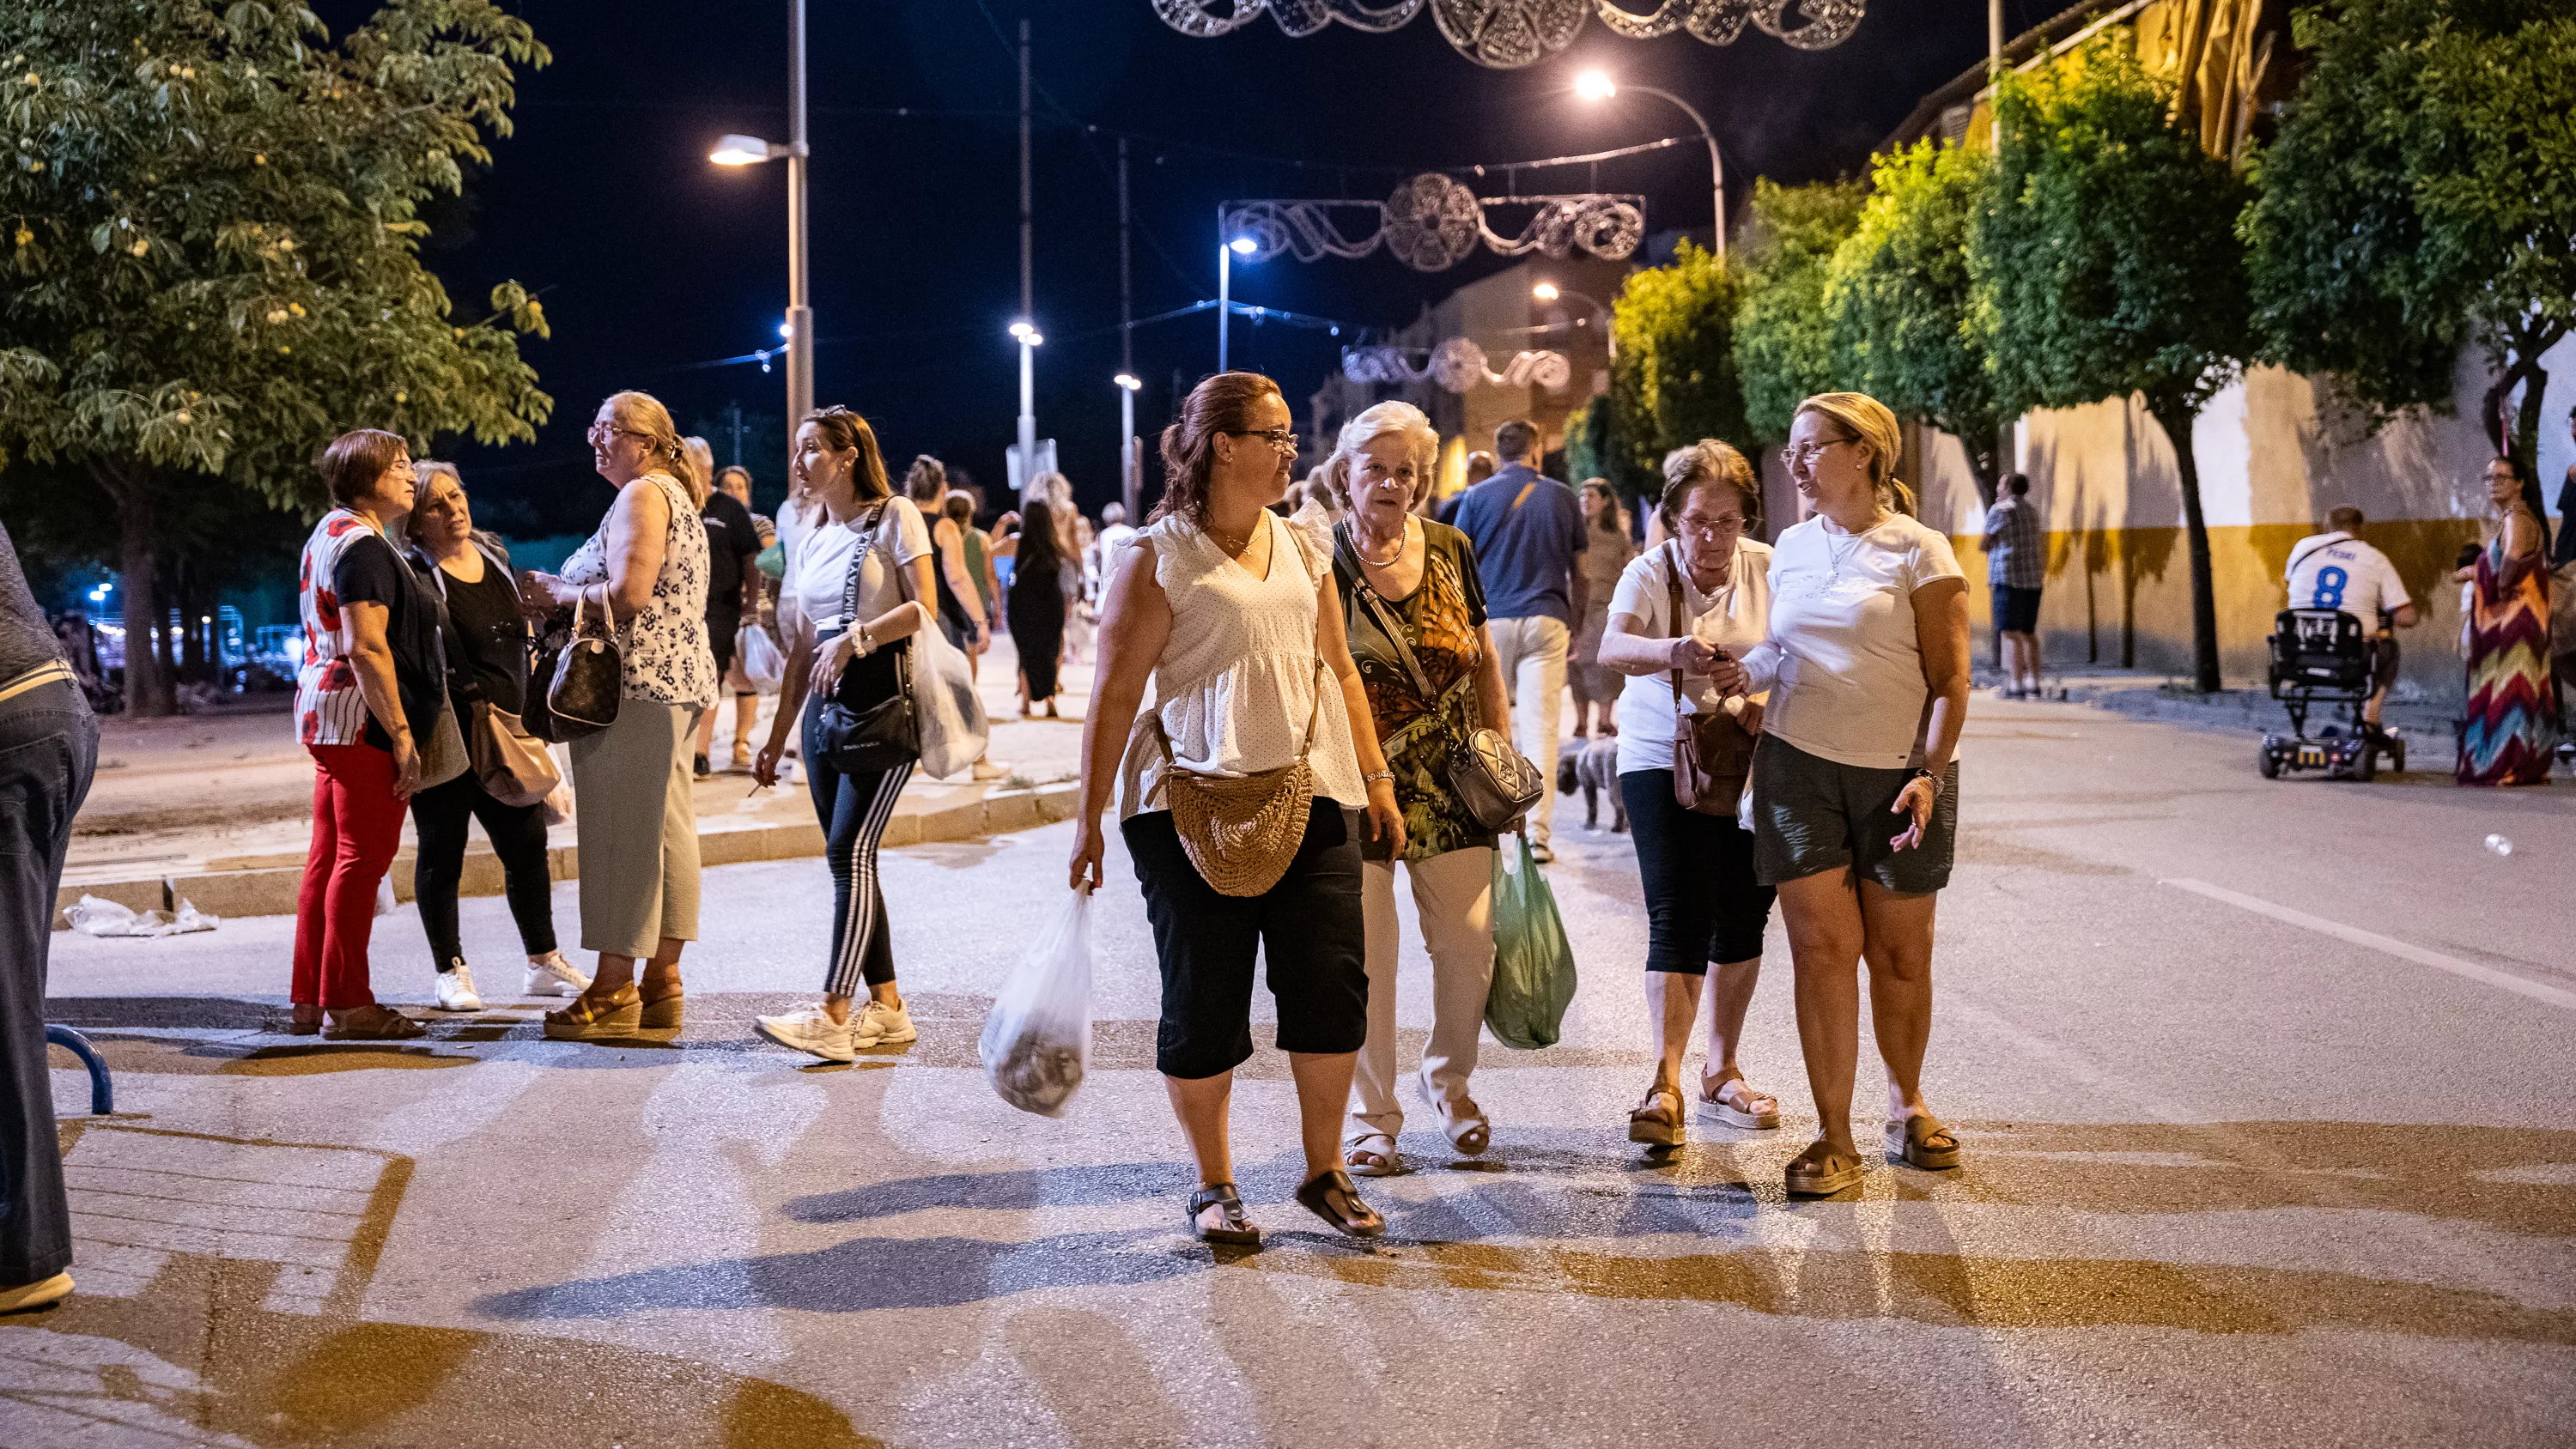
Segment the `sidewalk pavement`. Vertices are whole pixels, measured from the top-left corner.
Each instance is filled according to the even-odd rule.
[[[102,722],[99,775],[78,819],[57,911],[89,893],[139,911],[175,908],[180,898],[219,918],[292,913],[310,831],[311,758],[294,738],[290,714],[282,709],[150,720],[112,717]],[[1004,773],[991,781],[912,779],[884,836],[888,846],[970,839],[1066,819],[1074,809],[1091,672],[1089,661],[1065,667],[1059,719],[1020,718],[1013,644],[1004,634],[979,664],[979,687],[994,726],[987,758]],[[732,762],[734,706],[720,701],[711,760],[717,773],[693,788],[704,865],[820,855],[824,839],[799,772],[764,790]],[[503,873],[478,836],[465,861],[464,895],[499,895]],[[569,823],[553,832],[552,873],[558,881],[578,878],[578,860]],[[390,878],[398,900],[410,901],[415,835],[409,820]],[[756,752],[774,716],[776,697],[764,697],[749,738]]]

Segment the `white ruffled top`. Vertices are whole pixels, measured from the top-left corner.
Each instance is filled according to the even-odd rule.
[[[1168,807],[1159,789],[1167,758],[1152,726],[1158,716],[1171,745],[1170,763],[1197,774],[1241,778],[1293,764],[1313,716],[1313,739],[1308,755],[1317,793],[1355,810],[1368,804],[1339,682],[1317,665],[1317,590],[1331,572],[1330,536],[1263,512],[1271,537],[1268,575],[1259,579],[1196,526],[1177,516],[1166,516],[1141,535],[1154,549],[1156,581],[1169,599],[1173,629],[1154,673],[1154,702],[1134,723],[1121,770],[1120,819]]]

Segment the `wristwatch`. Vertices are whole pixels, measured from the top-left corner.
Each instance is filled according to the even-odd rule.
[[[1927,767],[1915,767],[1911,772],[1912,777],[1927,781],[1933,786],[1936,796],[1941,791],[1943,784],[1942,779]]]
[[[1364,785],[1380,781],[1392,783],[1394,775],[1391,769],[1372,772],[1364,772],[1362,777]]]

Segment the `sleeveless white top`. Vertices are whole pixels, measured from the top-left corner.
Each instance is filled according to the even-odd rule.
[[[1200,529],[1177,516],[1165,516],[1142,533],[1154,548],[1156,581],[1169,598],[1173,627],[1154,674],[1156,703],[1136,720],[1122,765],[1120,818],[1169,807],[1159,793],[1167,756],[1152,727],[1158,715],[1171,744],[1171,763],[1197,774],[1234,778],[1279,769],[1296,761],[1311,713],[1314,723],[1308,758],[1317,793],[1351,809],[1365,809],[1367,800],[1339,681],[1316,665],[1317,590],[1331,570],[1331,549],[1266,510],[1261,517],[1270,533],[1269,576],[1257,579]]]
[[[717,678],[705,617],[709,569],[707,533],[683,486],[669,475],[657,472],[643,475],[627,486],[657,486],[669,508],[664,554],[651,596],[641,610],[617,625],[616,636],[623,659],[623,695],[666,704],[705,707],[715,703]],[[559,576],[578,585],[609,583],[604,519],[599,529],[567,559]]]

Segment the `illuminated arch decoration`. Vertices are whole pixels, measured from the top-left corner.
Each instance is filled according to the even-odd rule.
[[[1229,239],[1249,239],[1254,249],[1245,255],[1256,262],[1287,253],[1307,263],[1330,257],[1358,260],[1383,249],[1417,271],[1440,272],[1473,254],[1479,244],[1505,256],[1537,253],[1559,259],[1578,251],[1612,261],[1631,256],[1644,235],[1644,197],[1631,194],[1578,194],[1478,198],[1468,185],[1439,173],[1424,173],[1402,182],[1384,202],[1336,200],[1265,200],[1230,202],[1220,209],[1222,234]],[[1493,229],[1491,211],[1528,207],[1522,226],[1508,235]]]
[[[1549,392],[1563,392],[1572,380],[1572,363],[1563,353],[1550,350],[1526,350],[1515,353],[1498,373],[1492,369],[1488,353],[1472,339],[1457,337],[1442,341],[1419,367],[1411,361],[1417,350],[1391,346],[1346,347],[1342,354],[1342,373],[1354,383],[1400,385],[1428,380],[1452,393],[1462,394],[1478,386],[1521,388],[1535,386]]]
[[[1371,33],[1388,33],[1410,23],[1426,7],[1451,45],[1479,65],[1501,69],[1522,68],[1566,50],[1595,13],[1612,32],[1639,41],[1681,32],[1712,45],[1730,44],[1749,26],[1795,48],[1817,51],[1840,44],[1858,30],[1867,0],[1657,0],[1644,14],[1624,7],[1620,0],[1152,0],[1156,13],[1174,29],[1199,38],[1215,38],[1247,25],[1266,11],[1288,36],[1309,36],[1337,23]]]

